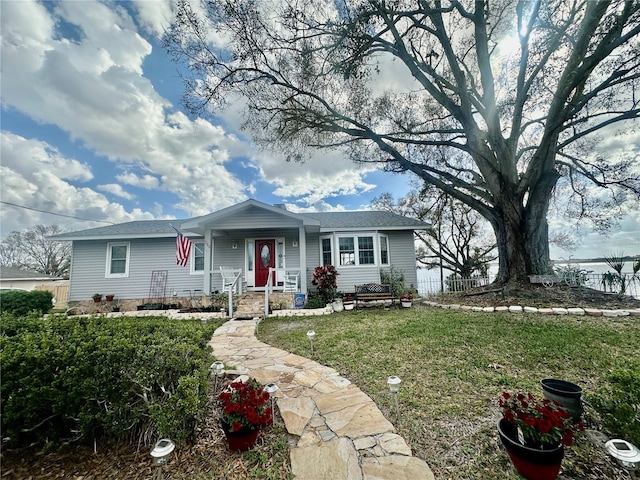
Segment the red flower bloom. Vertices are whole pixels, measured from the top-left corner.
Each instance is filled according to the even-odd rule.
[[[218,397],[221,405],[222,415],[222,419],[226,424],[230,425],[230,430],[234,432],[246,427],[253,429],[259,428],[266,423],[266,419],[271,417],[271,410],[267,405],[270,398],[269,394],[263,391],[263,386],[254,379],[249,379],[246,383],[240,382],[232,382]]]
[[[577,424],[573,424],[570,414],[558,402],[547,399],[538,399],[531,393],[520,393],[513,395],[504,391],[498,401],[498,405],[501,409],[505,420],[519,427],[522,432],[526,445],[536,448],[555,446],[561,443],[568,446],[572,445],[575,431],[583,429],[581,422]]]

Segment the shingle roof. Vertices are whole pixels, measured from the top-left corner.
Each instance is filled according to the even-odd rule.
[[[55,279],[59,279],[60,277],[48,275],[43,273],[28,270],[24,270],[19,268],[13,267],[0,266],[0,278],[4,280],[32,280]]]
[[[383,227],[392,228],[403,227],[421,229],[429,228],[429,224],[415,219],[398,215],[390,212],[382,211],[349,211],[347,212],[321,212],[307,213],[301,214],[311,217],[320,221],[322,229],[360,228],[374,228]]]
[[[424,229],[429,228],[429,224],[425,222],[384,211],[349,211],[347,212],[327,212],[297,213],[298,217],[306,217],[319,221],[321,230],[326,231],[342,229],[374,229],[379,228],[396,229]],[[181,224],[187,221],[196,219],[180,220],[153,220],[128,222],[110,226],[101,227],[48,237],[54,240],[82,240],[105,239],[141,238],[168,237],[173,236],[177,233],[171,225],[180,228]],[[189,231],[184,233],[189,235]]]
[[[174,236],[176,232],[172,225],[178,228],[186,220],[178,219],[170,220],[147,220],[127,222],[124,223],[61,234],[49,237],[51,239],[60,241],[65,240],[70,240],[120,238],[138,238],[161,237]]]

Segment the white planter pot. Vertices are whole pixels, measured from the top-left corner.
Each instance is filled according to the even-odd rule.
[[[333,310],[336,312],[340,312],[344,310],[344,307],[342,301],[334,301],[332,304]]]
[[[410,301],[401,301],[402,308],[403,307],[408,308],[412,306],[412,302]]]
[[[344,303],[344,309],[347,310],[353,310],[354,307],[354,303],[352,302],[348,302],[350,303]]]

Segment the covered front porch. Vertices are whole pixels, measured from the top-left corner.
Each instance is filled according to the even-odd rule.
[[[231,290],[237,293],[270,291],[307,293],[308,287],[307,234],[312,231],[319,231],[320,226],[317,220],[287,211],[284,207],[270,206],[250,199],[242,203],[184,223],[181,229],[203,236],[199,244],[194,241],[203,274],[203,289],[206,294]]]

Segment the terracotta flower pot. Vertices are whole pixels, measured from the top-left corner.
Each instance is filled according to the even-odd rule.
[[[562,444],[552,449],[542,449],[531,448],[521,444],[517,440],[517,431],[515,426],[502,418],[498,423],[498,430],[500,438],[507,451],[516,469],[522,476],[528,480],[555,480],[559,474],[564,453],[564,448]]]
[[[246,451],[252,448],[255,445],[260,429],[250,429],[246,427],[241,428],[239,431],[235,432],[230,431],[230,426],[224,422],[221,422],[223,430],[227,439],[230,451]]]

